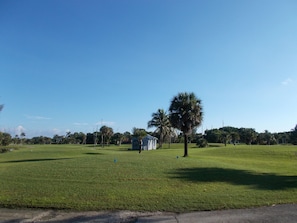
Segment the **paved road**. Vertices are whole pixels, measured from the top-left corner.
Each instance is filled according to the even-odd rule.
[[[52,210],[20,209],[0,209],[0,223],[18,223],[41,222],[60,223],[58,222],[75,223],[81,222],[84,223],[116,223],[120,222],[127,223],[146,223],[150,222],[155,223],[191,223],[195,222],[208,223],[236,223],[240,222],[259,223],[263,222],[268,223],[293,223],[297,222],[297,204],[287,204],[283,205],[277,205],[268,207],[264,207],[247,209],[225,210],[219,211],[208,211],[187,213],[181,214],[158,212],[151,213],[149,212],[133,212],[129,211],[107,212],[71,212]]]

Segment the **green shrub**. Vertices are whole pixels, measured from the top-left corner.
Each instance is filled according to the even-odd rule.
[[[8,148],[0,148],[0,153],[4,153],[10,151],[10,149]]]
[[[7,133],[0,132],[0,146],[6,146],[10,144],[11,142],[11,135]]]
[[[203,138],[199,138],[196,144],[199,148],[204,148],[208,146],[208,144],[207,140]]]

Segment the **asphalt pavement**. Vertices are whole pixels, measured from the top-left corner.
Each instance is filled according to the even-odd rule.
[[[212,223],[237,223],[241,222],[256,223],[297,223],[297,204],[285,204],[283,205],[275,205],[267,207],[252,208],[246,209],[238,209],[214,211],[204,211],[176,214],[178,213],[158,212],[144,212],[122,211],[111,212],[103,211],[74,212],[57,210],[29,209],[0,209],[0,223],[29,223],[33,222],[68,223],[113,223],[149,223],[147,222],[156,223]]]

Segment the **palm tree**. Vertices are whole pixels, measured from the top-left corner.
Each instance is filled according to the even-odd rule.
[[[223,142],[226,147],[227,145],[227,144],[232,138],[231,134],[230,133],[226,131],[222,131],[220,137],[221,141]]]
[[[160,137],[160,148],[162,148],[162,145],[164,141],[164,139],[170,132],[170,125],[169,118],[165,111],[162,109],[158,109],[158,111],[157,112],[152,114],[152,118],[148,123],[148,128],[156,127],[156,131],[155,132],[159,133]]]
[[[104,146],[104,137],[108,146],[109,144],[110,138],[112,137],[113,133],[113,129],[104,125],[104,127],[103,125],[100,129],[101,135],[101,143],[103,148]]]
[[[23,144],[24,139],[26,135],[23,131],[21,134],[21,143]]]
[[[235,131],[233,131],[229,134],[231,134],[231,139],[233,144],[235,145],[240,139],[239,133]]]
[[[188,157],[188,137],[192,132],[193,128],[197,127],[201,124],[203,116],[202,109],[201,100],[196,97],[194,93],[188,93],[184,92],[186,93],[180,93],[172,99],[171,104],[169,110],[169,119],[172,126],[173,127],[178,129],[183,132],[184,138],[184,157]]]

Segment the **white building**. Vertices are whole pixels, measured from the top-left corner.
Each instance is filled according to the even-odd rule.
[[[157,142],[158,138],[152,136],[148,134],[148,135],[143,138],[142,139],[142,150],[155,150],[157,147]],[[139,145],[140,147],[139,143],[140,144],[138,139],[137,138],[133,138],[132,141],[132,150],[139,150]]]

